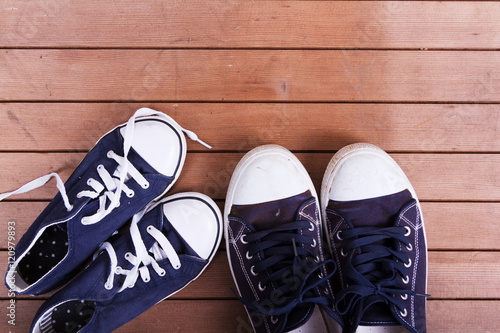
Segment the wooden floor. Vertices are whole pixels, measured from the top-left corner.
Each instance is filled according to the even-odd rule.
[[[360,141],[374,143],[389,152],[407,173],[421,200],[428,233],[429,271],[428,332],[500,332],[500,99],[500,2],[428,1],[275,1],[57,0],[2,0],[0,7],[0,193],[12,190],[32,179],[55,170],[66,179],[99,137],[131,116],[136,109],[145,105],[165,112],[213,146],[211,152],[191,141],[185,167],[172,192],[200,191],[212,197],[222,206],[231,172],[246,151],[268,142],[283,145],[298,155],[318,187],[329,158],[344,145]],[[117,332],[249,332],[245,310],[230,290],[233,283],[223,247],[203,275],[184,290],[120,328]],[[16,221],[16,242],[57,191],[53,182],[45,187],[0,203],[0,261],[3,272],[7,264],[7,222]],[[0,332],[26,332],[36,311],[46,297],[15,297],[15,326],[8,324],[7,307],[11,301],[5,288],[0,294]]]

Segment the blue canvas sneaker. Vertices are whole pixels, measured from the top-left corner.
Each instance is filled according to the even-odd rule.
[[[32,324],[31,333],[109,332],[123,325],[159,302],[182,289],[201,274],[215,255],[222,236],[222,220],[220,211],[214,202],[207,196],[197,193],[179,193],[151,203],[131,219],[129,231],[108,242],[104,243],[96,253],[94,261],[73,280],[45,302],[38,311]]]
[[[340,330],[340,317],[333,311],[332,290],[329,280],[335,269],[334,262],[325,258],[322,239],[322,228],[318,200],[314,186],[307,172],[297,158],[285,148],[275,145],[269,145],[256,148],[245,155],[236,167],[229,185],[224,212],[226,248],[232,274],[241,300],[245,306],[253,327],[239,328],[259,332],[323,332]]]
[[[83,160],[64,184],[58,175],[54,173],[38,178],[15,191],[0,195],[0,201],[11,195],[26,192],[43,185],[52,177],[56,178],[59,192],[21,238],[15,249],[15,262],[10,264],[6,276],[6,285],[11,291],[21,294],[39,294],[53,290],[68,281],[100,245],[128,220],[150,202],[163,196],[171,187],[179,176],[186,156],[186,144],[183,132],[193,139],[198,140],[195,134],[180,127],[173,119],[162,113],[142,107],[133,115],[128,122],[117,127],[101,138]]]
[[[337,264],[337,272],[332,280],[332,285],[336,286],[336,308],[344,316],[345,332],[399,332],[415,332],[422,333],[426,331],[426,320],[427,250],[424,223],[419,202],[412,186],[402,170],[390,156],[378,147],[368,144],[361,143],[344,147],[331,159],[324,176],[321,191],[322,214],[325,224],[327,237],[332,256]]]

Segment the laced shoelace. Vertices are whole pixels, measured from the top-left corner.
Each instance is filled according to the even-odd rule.
[[[238,296],[241,302],[249,308],[266,315],[276,316],[290,312],[296,306],[304,303],[329,305],[331,301],[328,297],[319,295],[314,289],[318,287],[325,289],[324,284],[334,274],[335,268],[329,273],[323,275],[322,268],[329,264],[335,267],[335,263],[331,260],[321,262],[310,249],[303,248],[302,244],[307,244],[313,247],[317,246],[316,240],[312,237],[300,234],[300,230],[307,229],[314,227],[309,221],[295,221],[270,230],[261,231],[248,235],[242,235],[242,242],[247,242],[251,244],[245,256],[250,260],[254,255],[263,254],[263,260],[251,267],[251,274],[255,276],[264,271],[271,273],[261,280],[258,285],[259,290],[264,291],[268,286],[273,285],[272,298],[258,301],[250,301]]]
[[[373,304],[381,302],[390,305],[394,305],[400,312],[405,318],[407,314],[403,301],[410,296],[421,296],[428,297],[429,295],[418,294],[410,289],[402,289],[397,287],[399,278],[405,284],[410,284],[408,270],[412,264],[410,257],[406,254],[395,249],[398,242],[411,250],[412,246],[407,237],[410,231],[409,227],[389,227],[385,228],[367,227],[359,227],[355,228],[339,231],[337,237],[344,242],[341,253],[348,257],[344,269],[348,285],[336,295],[336,309],[342,315],[357,313],[357,318],[353,321],[359,323],[364,312]]]
[[[127,288],[133,288],[140,276],[142,281],[146,283],[150,281],[151,277],[149,269],[152,268],[159,276],[163,277],[167,272],[157,262],[168,258],[173,268],[177,270],[181,268],[180,258],[166,236],[159,230],[153,226],[148,226],[146,230],[150,236],[154,238],[155,242],[149,252],[146,247],[139,231],[138,224],[144,213],[158,204],[154,203],[137,214],[133,217],[129,231],[135,251],[135,255],[130,252],[125,253],[125,259],[132,264],[132,269],[124,269],[118,265],[118,259],[115,251],[112,245],[108,242],[103,243],[94,255],[94,260],[103,251],[107,251],[110,259],[110,273],[104,285],[107,290],[111,290],[114,285],[115,275],[124,275],[125,278],[118,292],[120,292]]]
[[[128,159],[128,154],[132,145],[135,127],[135,121],[137,117],[150,116],[157,116],[166,120],[172,123],[176,123],[172,118],[160,112],[147,108],[142,108],[137,110],[131,118],[127,122],[123,136],[123,148],[124,156],[120,156],[112,151],[107,152],[107,157],[116,161],[118,165],[112,176],[103,165],[98,165],[97,170],[101,181],[91,178],[87,180],[87,183],[94,191],[86,190],[82,191],[77,194],[77,198],[86,197],[93,199],[99,198],[99,208],[94,215],[83,217],[81,222],[85,225],[97,223],[119,205],[122,192],[130,197],[134,195],[133,191],[126,186],[125,181],[131,178],[135,180],[142,188],[148,188],[149,184],[144,177],[132,164]],[[14,191],[0,194],[0,201],[12,195],[25,193],[40,187],[47,183],[51,178],[55,178],[57,187],[62,197],[64,205],[68,211],[72,211],[73,207],[69,199],[63,182],[57,173],[51,173],[33,180]],[[212,147],[200,140],[196,134],[179,126],[184,133],[192,140],[198,142],[208,148]]]

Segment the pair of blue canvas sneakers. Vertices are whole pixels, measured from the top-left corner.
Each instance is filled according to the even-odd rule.
[[[421,333],[426,331],[427,246],[421,208],[414,190],[401,168],[387,153],[372,144],[358,143],[342,148],[331,159],[324,174],[319,198],[306,169],[294,155],[283,147],[272,145],[258,147],[246,154],[237,166],[231,179],[226,199],[224,219],[227,254],[240,299],[245,305],[254,331],[260,333],[289,332],[303,333],[320,332],[396,333],[405,332]]]
[[[205,145],[193,132],[184,129],[165,114],[143,107],[125,124],[117,127],[101,138],[64,184],[57,174],[50,174],[35,180],[12,192],[0,195],[0,201],[10,195],[26,192],[43,185],[52,177],[56,178],[59,192],[21,238],[15,249],[15,262],[9,266],[6,276],[7,287],[14,293],[36,295],[46,293],[72,280],[47,300],[38,311],[31,326],[31,332],[41,333],[58,332],[110,332],[129,321],[160,301],[179,291],[201,274],[215,254],[222,236],[222,217],[219,209],[211,199],[203,194],[191,192],[163,197],[178,179],[185,160],[187,148],[184,135]],[[93,260],[83,271],[79,272],[93,255]]]
[[[261,146],[246,154],[235,169],[229,185],[225,206],[224,221],[227,255],[240,300],[245,306],[252,325],[245,331],[266,332],[425,332],[425,312],[427,273],[427,252],[424,226],[419,203],[411,184],[396,163],[382,150],[370,144],[354,144],[340,150],[331,160],[324,175],[321,191],[321,204],[309,175],[297,158],[285,148],[274,145]],[[102,137],[64,184],[56,174],[47,175],[27,184],[16,191],[0,195],[0,199],[41,186],[52,177],[56,178],[59,192],[24,235],[16,249],[16,262],[10,266],[6,276],[6,285],[18,294],[42,294],[71,281],[40,306],[32,325],[31,332],[110,332],[181,289],[201,274],[213,257],[220,242],[223,226],[220,211],[211,199],[199,193],[182,193],[164,197],[179,176],[186,154],[185,135],[203,144],[194,133],[183,129],[171,117],[144,107],[138,110],[130,120]],[[93,260],[81,273],[77,273],[93,254]]]

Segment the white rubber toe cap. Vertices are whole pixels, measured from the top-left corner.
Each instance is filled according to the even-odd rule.
[[[281,146],[273,145],[266,145],[254,149],[245,155],[236,168],[234,172],[229,186],[228,197],[232,204],[242,205],[262,203],[286,198],[297,195],[309,190],[315,195],[314,187],[306,170],[297,158],[289,151]]]
[[[175,124],[170,124],[156,117],[150,117],[146,118],[140,118],[136,121],[132,143],[132,148],[157,171],[162,174],[168,176],[174,176],[178,170],[180,163],[182,166],[186,152],[186,144],[184,136],[181,130],[177,129]],[[125,127],[120,128],[121,135],[124,136]]]
[[[326,191],[329,200],[344,201],[361,200],[393,194],[409,189],[414,196],[414,192],[412,187],[402,170],[390,156],[382,150],[374,145],[361,143],[348,146],[342,149],[333,157],[328,166],[323,182],[322,191]]]
[[[211,257],[218,246],[222,233],[222,223],[221,214],[219,209],[212,199],[202,194],[198,193],[189,192],[174,195],[169,197],[169,201],[163,204],[163,211],[165,216],[180,235],[201,258],[206,260]]]

